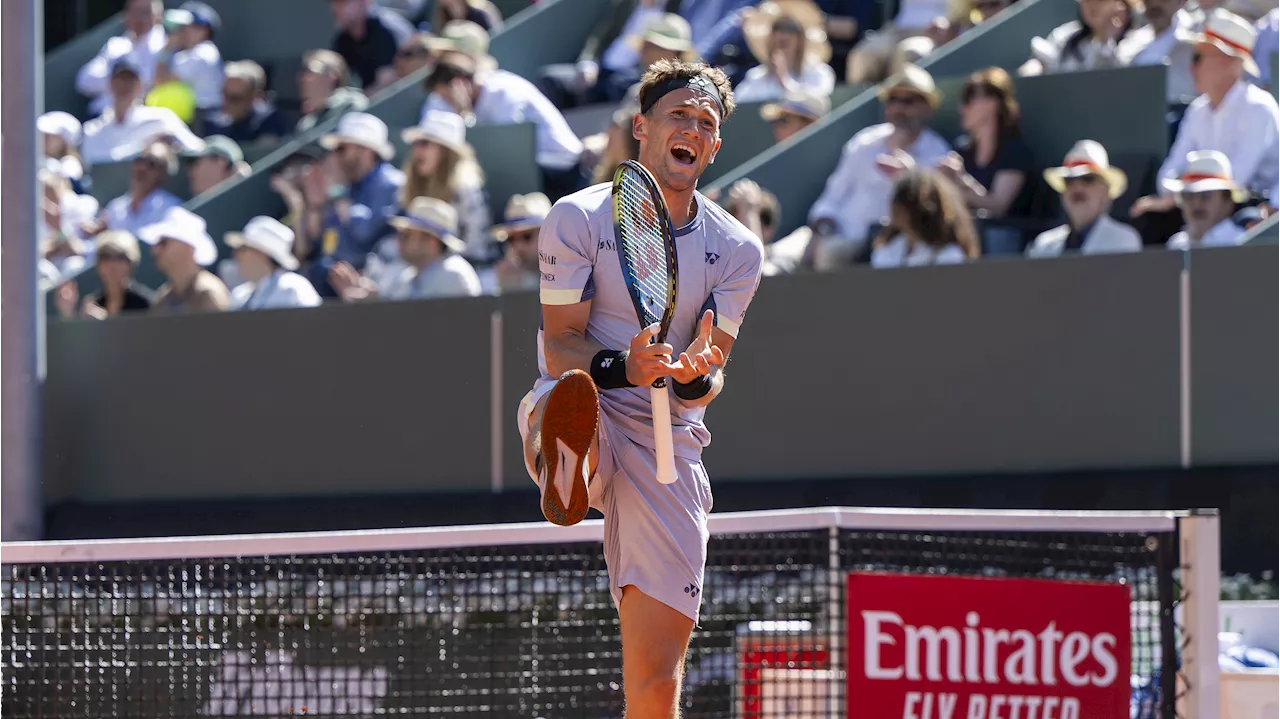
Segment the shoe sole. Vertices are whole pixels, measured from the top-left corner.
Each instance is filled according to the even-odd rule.
[[[583,520],[589,509],[588,489],[584,468],[597,427],[599,414],[597,389],[591,377],[581,370],[570,370],[563,375],[549,394],[541,425],[541,456],[545,477],[542,499],[542,512],[548,521],[561,526],[572,526]],[[568,499],[561,497],[555,480],[561,471],[568,471],[574,480]],[[561,444],[576,456],[574,466],[560,468],[561,453],[559,448]]]

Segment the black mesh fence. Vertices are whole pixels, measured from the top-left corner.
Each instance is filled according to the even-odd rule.
[[[619,717],[622,710],[620,636],[598,542],[293,556],[5,565],[3,593],[3,716],[8,717],[406,716],[425,717]],[[1172,611],[1173,534],[902,532],[821,530],[713,535],[703,590],[702,616],[687,659],[683,715],[690,718],[809,719],[845,716],[842,670],[844,572],[853,569],[972,575],[1090,579],[1128,583],[1132,590],[1134,716],[1173,716],[1159,687],[1171,681]]]

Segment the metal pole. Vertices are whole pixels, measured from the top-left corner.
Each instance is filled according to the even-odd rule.
[[[39,456],[40,412],[39,390],[44,374],[44,306],[37,284],[37,222],[40,217],[36,179],[39,156],[43,149],[37,141],[36,119],[42,108],[43,57],[42,12],[40,0],[5,0],[0,6],[0,167],[0,399],[0,536],[5,541],[39,539],[43,537],[43,503]]]

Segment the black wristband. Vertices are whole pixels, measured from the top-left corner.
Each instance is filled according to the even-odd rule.
[[[601,350],[593,358],[591,363],[590,374],[593,380],[599,389],[611,389],[635,387],[626,377],[626,360],[628,355],[628,351],[606,350]]]
[[[703,397],[709,393],[713,386],[713,380],[710,374],[701,376],[692,382],[688,383],[673,382],[673,392],[679,398],[686,401],[695,401]]]

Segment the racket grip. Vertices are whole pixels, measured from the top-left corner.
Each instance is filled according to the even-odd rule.
[[[673,484],[677,478],[673,447],[673,431],[671,425],[671,414],[668,390],[664,382],[662,387],[651,386],[651,400],[653,420],[658,481],[662,484]]]

